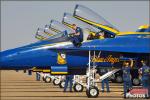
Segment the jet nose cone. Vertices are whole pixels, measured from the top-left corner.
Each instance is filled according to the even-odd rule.
[[[11,53],[13,54],[6,52],[8,51],[2,51],[4,52],[0,52],[0,69],[5,69],[7,65],[7,68],[9,66],[12,59],[13,59],[13,55],[15,54]]]

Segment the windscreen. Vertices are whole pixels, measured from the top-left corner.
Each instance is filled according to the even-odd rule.
[[[69,27],[72,27],[73,24],[76,24],[78,28],[79,26],[83,31],[84,36],[83,34],[84,38],[82,39],[87,40],[87,38],[90,33],[91,32],[95,33],[99,31],[100,30],[84,22],[77,19],[70,14],[68,13],[64,13],[64,14],[63,18],[62,23]]]
[[[73,30],[69,28],[63,24],[55,20],[51,20],[50,27],[50,28],[55,30],[59,30],[60,32],[67,31],[68,35],[70,33],[73,33]]]
[[[84,23],[84,22],[79,20],[75,18],[70,14],[68,13],[64,13],[64,14],[63,18],[62,23],[66,24],[65,23],[70,25],[74,24],[75,24],[79,27],[85,30],[86,29],[88,29],[94,32],[97,32],[99,30],[94,27],[88,24]],[[71,27],[72,26],[70,26],[70,27]]]
[[[61,32],[55,35],[48,38],[47,40],[50,42],[56,42],[54,43],[58,42],[62,42],[69,41],[68,35],[66,31],[62,31],[64,32]]]
[[[74,10],[74,15],[79,16],[86,19],[100,24],[115,28],[114,26],[107,21],[101,16],[96,13],[92,10],[82,5],[76,5],[75,9]]]
[[[68,35],[66,31],[60,32],[52,36],[47,37],[49,36],[48,35],[44,33],[44,29],[40,28],[39,27],[36,33],[36,36],[35,37],[40,40],[43,41],[43,40],[55,43],[60,42],[70,41],[69,40]]]
[[[48,33],[52,35],[56,35],[58,33],[54,31],[53,31],[49,28],[50,26],[49,25],[45,25],[44,32]]]
[[[40,40],[45,40],[49,38],[49,36],[48,35],[44,33],[44,29],[40,28],[39,27],[36,33],[35,37]]]

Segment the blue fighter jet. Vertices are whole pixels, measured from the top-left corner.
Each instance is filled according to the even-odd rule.
[[[96,23],[92,21],[85,19],[74,12],[74,16],[82,21],[94,26],[101,30],[105,31],[107,34],[107,38],[106,38],[102,40],[97,39],[83,42],[81,47],[76,47],[70,42],[53,43],[50,41],[54,38],[52,36],[50,40],[41,41],[27,46],[26,46],[13,49],[4,51],[1,52],[0,69],[16,70],[17,69],[29,69],[34,67],[35,65],[36,67],[44,69],[43,66],[50,67],[52,72],[56,72],[58,74],[65,74],[78,75],[82,74],[83,75],[87,74],[87,72],[89,72],[88,76],[89,75],[87,83],[87,88],[86,93],[88,97],[97,97],[99,93],[98,88],[93,84],[91,84],[91,80],[94,79],[90,77],[92,68],[111,67],[121,68],[120,67],[120,62],[126,60],[133,58],[135,62],[137,62],[142,58],[149,59],[150,53],[150,44],[149,46],[150,38],[150,33],[144,32],[136,32],[122,33],[112,26],[108,26],[109,24],[105,21],[104,23],[98,22],[100,23]],[[77,4],[76,8],[82,8],[86,8]],[[67,37],[65,38],[69,39],[68,35],[64,35],[64,33],[60,34]],[[135,66],[139,66],[139,64],[135,63],[134,67]],[[75,11],[79,11],[81,10],[77,10]]]

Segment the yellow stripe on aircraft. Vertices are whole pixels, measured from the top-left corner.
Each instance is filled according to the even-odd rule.
[[[122,35],[126,35],[139,34],[150,34],[150,32],[119,32],[118,36],[119,34],[119,36]]]
[[[47,32],[43,32],[49,36],[53,36],[53,34]]]
[[[31,71],[35,72],[42,72],[44,70],[40,69],[36,69]]]
[[[37,36],[34,37],[39,40],[43,40],[41,37]]]
[[[32,70],[34,72],[39,72],[50,73],[52,71],[49,69],[39,69],[35,67],[33,67]]]
[[[42,72],[44,70],[42,69],[38,69],[35,67],[33,67],[32,70],[34,72]]]
[[[49,69],[45,69],[44,68],[43,73],[50,73],[52,71]]]
[[[74,27],[70,24],[65,22],[62,22],[62,23],[70,28],[72,28]]]
[[[58,30],[51,27],[50,28],[51,30],[57,33],[58,33],[62,32]]]
[[[37,35],[34,37],[40,40],[45,40],[48,39],[40,35]]]
[[[67,74],[69,73],[67,72],[51,72],[51,74],[57,74],[55,75],[60,74],[64,74],[62,75]]]
[[[65,22],[64,22],[62,22],[62,23],[70,28],[74,27],[70,24]],[[93,34],[91,35],[95,36],[96,32],[90,31],[89,34]]]
[[[115,29],[111,28],[107,26],[101,25],[103,24],[96,23],[92,21],[85,19],[75,15],[74,17],[88,23],[97,27],[100,27],[104,29],[114,33],[117,34],[119,33],[119,31]]]

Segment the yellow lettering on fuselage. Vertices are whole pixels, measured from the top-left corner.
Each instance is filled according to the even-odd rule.
[[[111,56],[113,55],[109,55],[109,56],[105,58],[101,57],[94,57],[96,58],[92,57],[92,62],[107,62],[114,63],[119,62],[119,58],[113,57]]]

